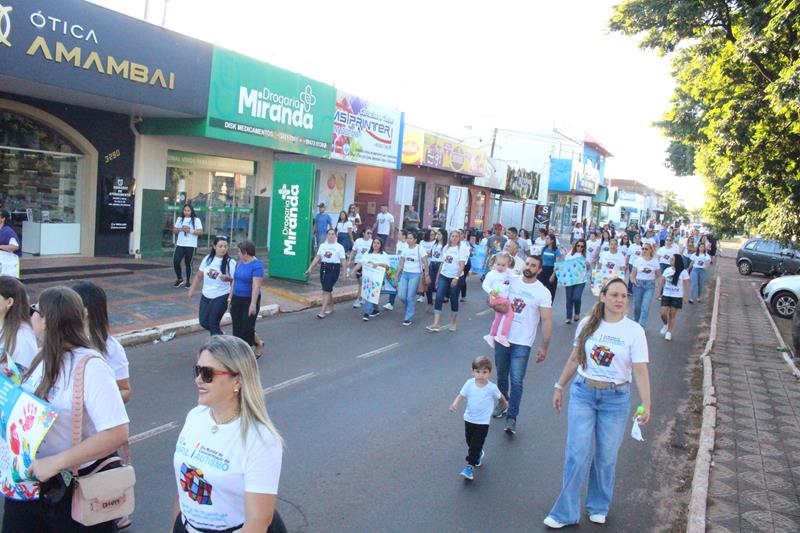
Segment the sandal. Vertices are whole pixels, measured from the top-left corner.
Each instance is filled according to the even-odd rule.
[[[324,314],[318,314],[315,316],[319,319],[323,319],[326,318],[326,315]]]
[[[440,327],[430,325],[425,327],[427,331],[437,333],[440,331]]]
[[[254,352],[255,356],[257,360],[262,356],[264,352],[264,348],[265,344],[263,340],[260,341],[260,342],[256,344],[256,349]]]

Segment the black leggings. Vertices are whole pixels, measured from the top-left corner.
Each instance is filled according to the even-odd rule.
[[[464,270],[460,280],[460,286],[461,298],[465,300],[467,293],[467,282],[468,276],[471,270],[471,259],[466,262]]]
[[[551,283],[550,278],[553,274],[554,270],[554,266],[542,266],[542,269],[537,277],[540,282],[548,289],[551,294],[551,306],[554,301],[556,293],[557,285],[557,280],[552,281]]]
[[[480,454],[482,450],[487,434],[488,436],[489,425],[475,424],[465,421],[465,436],[468,447],[468,453],[466,460],[469,465],[476,466],[480,458]]]
[[[41,500],[25,501],[20,501],[5,499],[4,504],[2,533],[34,532],[39,533],[115,533],[117,529],[115,521],[104,522],[93,526],[84,526],[74,521],[71,516],[72,490],[68,490],[66,496],[57,504],[45,504]]]
[[[251,300],[251,296],[242,296],[232,295],[230,310],[232,322],[233,336],[237,337],[248,343],[251,347],[255,346],[255,327],[260,305],[260,294],[256,306],[256,314],[249,316],[249,308]]]
[[[180,280],[184,279],[188,282],[190,279],[192,271],[192,262],[196,247],[176,246],[175,249],[173,259],[173,264],[177,279]],[[181,261],[185,261],[186,277],[184,278],[181,271]]]
[[[277,510],[274,510],[272,522],[265,533],[286,533],[287,530]],[[175,533],[187,533],[187,529],[183,524],[182,515],[179,513],[175,521],[172,532]]]
[[[438,261],[429,261],[429,265],[428,272],[429,274],[427,286],[426,295],[428,305],[433,305],[436,287],[436,282],[437,274],[442,263]]]

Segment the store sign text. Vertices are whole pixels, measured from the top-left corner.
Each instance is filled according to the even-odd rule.
[[[94,50],[84,57],[84,51],[78,46],[69,49],[58,40],[55,44],[55,54],[51,49],[43,36],[37,36],[31,44],[26,53],[29,57],[40,54],[43,59],[60,63],[65,62],[70,63],[76,68],[86,70],[95,69],[98,73],[110,76],[118,76],[135,83],[148,84],[153,86],[158,85],[164,89],[173,90],[175,83],[175,76],[173,72],[168,72],[166,76],[160,68],[152,69],[148,66],[125,59],[119,62],[112,56],[103,57]]]
[[[316,102],[316,98],[313,93],[311,88],[308,84],[298,98],[288,97],[271,91],[266,86],[261,91],[241,86],[238,104],[238,114],[245,114],[245,110],[249,110],[251,116],[257,118],[268,119],[273,122],[310,130],[314,129],[314,116],[310,112]]]
[[[298,210],[300,189],[300,185],[292,185],[288,188],[285,183],[278,191],[284,203],[284,216],[282,233],[284,237],[283,243],[284,247],[284,255],[296,256],[295,248],[297,241]]]
[[[348,129],[341,133],[355,137],[360,131],[366,131],[371,137],[380,142],[386,144],[391,144],[393,136],[393,128],[389,122],[393,119],[378,116],[373,118],[369,113],[365,111],[360,115],[353,114],[342,110],[337,109],[334,118],[335,125],[340,125]]]
[[[53,32],[60,32],[64,35],[70,35],[75,38],[88,41],[92,40],[95,44],[99,43],[95,32],[91,28],[87,33],[84,27],[78,24],[72,24],[65,20],[50,16],[45,17],[39,10],[30,14],[30,21],[33,26],[39,29],[42,29],[49,26]]]

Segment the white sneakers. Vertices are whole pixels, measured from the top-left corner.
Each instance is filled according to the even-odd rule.
[[[544,525],[552,529],[558,529],[562,528],[566,526],[566,524],[558,522],[550,516],[547,516],[543,521]]]
[[[361,303],[360,299],[356,299],[354,302],[352,307],[355,308],[360,308],[362,304]]]
[[[392,304],[387,302],[383,307],[388,310],[393,310],[393,306]]]
[[[592,514],[594,515],[589,515],[589,520],[594,523],[599,524],[605,524],[606,522],[606,516],[601,514]]]
[[[664,324],[660,331],[660,335],[665,335],[668,331],[668,326]]]
[[[665,340],[667,341],[671,341],[672,339],[672,333],[668,331],[665,335]]]

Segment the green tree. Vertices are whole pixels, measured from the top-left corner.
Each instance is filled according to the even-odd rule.
[[[674,191],[668,191],[662,194],[662,199],[665,206],[665,220],[669,222],[688,221],[689,216],[689,212],[682,201]]]
[[[800,49],[800,0],[626,0],[616,7],[610,23],[611,30],[632,36],[641,36],[641,47],[671,55],[676,86],[669,110],[658,125],[671,140],[667,164],[679,175],[701,174],[708,188],[703,217],[721,232],[751,231],[785,240],[795,235],[800,224]]]

